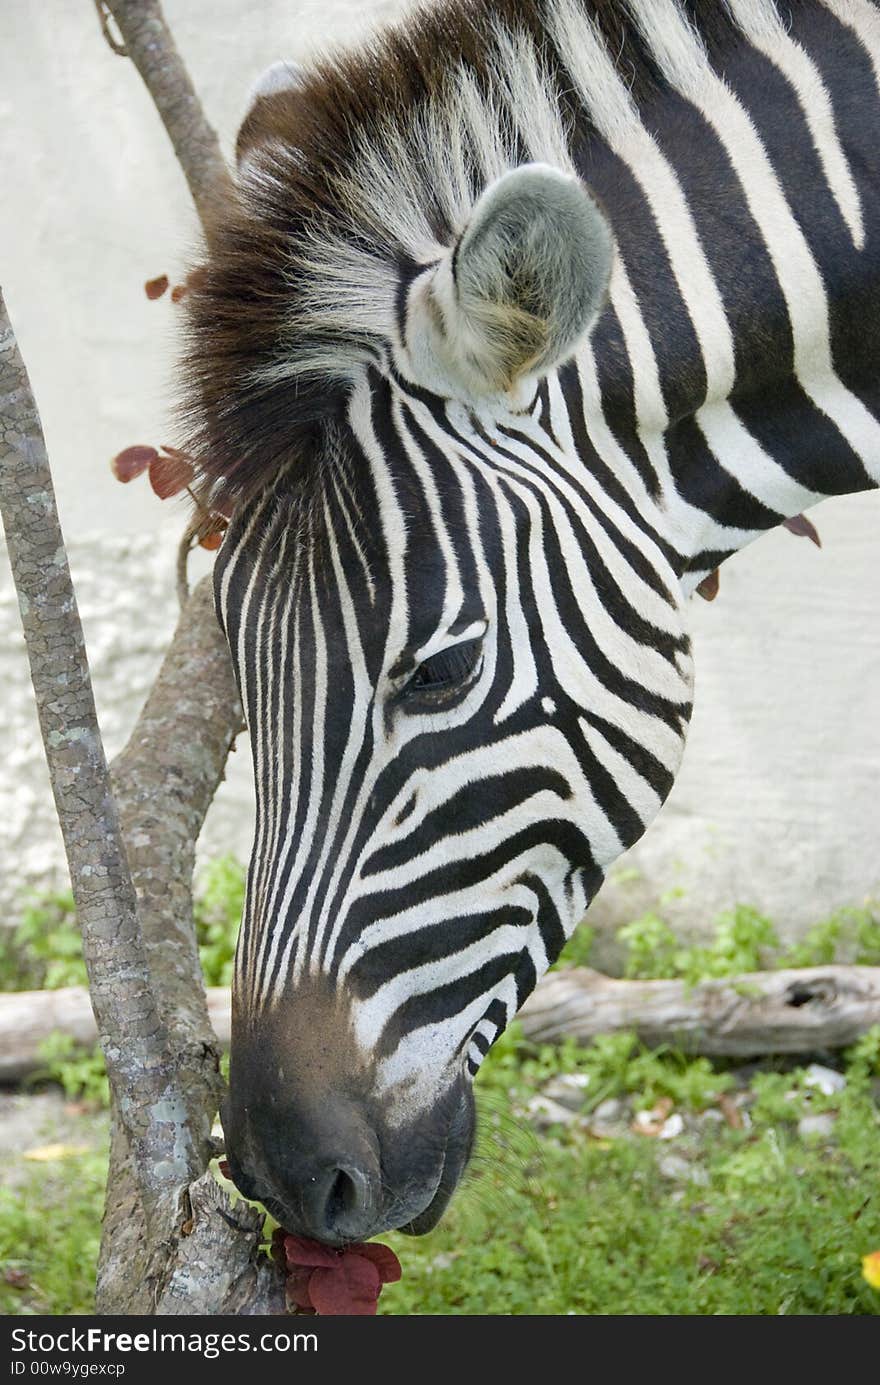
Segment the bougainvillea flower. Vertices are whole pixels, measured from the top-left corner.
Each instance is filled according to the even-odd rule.
[[[376,1243],[356,1243],[341,1250],[281,1231],[275,1233],[276,1244],[282,1247],[288,1274],[286,1287],[288,1300],[301,1310],[312,1310],[321,1315],[375,1315],[382,1285],[400,1280],[401,1267],[396,1255],[386,1246]]]
[[[175,449],[164,448],[169,455],[156,457],[149,465],[148,471],[150,483],[156,495],[163,500],[175,495],[186,488],[193,479],[194,469],[189,459]]]
[[[143,473],[158,457],[158,453],[155,447],[144,445],[132,445],[119,453],[111,460],[111,469],[117,480],[127,483]]]
[[[157,299],[165,293],[169,285],[169,281],[168,276],[164,274],[146,282],[144,287],[147,298],[152,301]]]
[[[198,540],[200,546],[207,550],[215,550],[219,548],[223,540],[226,528],[226,521],[218,521],[216,527],[212,527],[201,534]]]
[[[862,1269],[863,1277],[872,1288],[880,1290],[880,1249],[879,1249],[862,1257]]]

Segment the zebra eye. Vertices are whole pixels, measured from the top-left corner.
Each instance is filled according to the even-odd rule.
[[[406,689],[407,693],[430,694],[457,690],[473,675],[479,663],[482,643],[478,638],[457,644],[432,656],[424,661],[409,680]]]

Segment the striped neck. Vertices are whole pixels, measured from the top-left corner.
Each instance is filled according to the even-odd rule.
[[[877,21],[838,4],[798,6],[787,29],[766,5],[730,0],[742,39],[725,54],[709,54],[672,0],[659,0],[640,9],[637,22],[666,80],[663,89],[637,106],[603,43],[576,4],[558,3],[555,36],[596,131],[579,151],[579,170],[609,212],[619,250],[612,273],[609,306],[576,363],[559,374],[565,394],[580,390],[590,446],[617,475],[642,513],[652,513],[687,582],[694,582],[776,524],[829,497],[880,485],[880,397],[874,365],[880,316],[880,247],[870,229],[880,211],[880,183],[863,172],[874,167],[878,124]]]

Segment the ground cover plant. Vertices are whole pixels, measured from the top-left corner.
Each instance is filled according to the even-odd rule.
[[[642,1048],[632,1034],[606,1035],[585,1049],[570,1045],[535,1048],[515,1023],[496,1045],[477,1080],[482,1130],[469,1176],[440,1226],[426,1238],[386,1237],[403,1263],[403,1279],[385,1292],[378,1311],[387,1314],[880,1314],[880,1293],[863,1274],[863,1258],[880,1248],[880,1029],[873,1030],[845,1054],[732,1064]],[[81,1053],[56,1036],[47,1046],[40,1086],[61,1089],[49,1117],[29,1148],[5,1153],[0,1199],[0,1313],[91,1312],[106,1161],[106,1087],[99,1056]],[[720,920],[713,941],[695,948],[681,945],[657,913],[621,929],[629,975],[716,976],[760,966],[825,964],[840,955],[875,965],[880,961],[880,927],[872,909],[844,911],[819,925],[794,949],[781,949],[770,922],[742,905]],[[74,917],[63,894],[32,901],[0,952],[0,983],[7,989],[79,983]],[[203,965],[209,985],[227,983],[243,882],[241,868],[227,858],[206,868],[196,908]],[[583,929],[569,949],[578,962],[589,961],[589,933]]]

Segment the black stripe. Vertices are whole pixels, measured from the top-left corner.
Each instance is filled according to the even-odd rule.
[[[374,946],[358,958],[349,971],[348,978],[358,998],[365,999],[373,995],[391,978],[442,959],[452,957],[478,942],[485,941],[487,953],[491,951],[493,934],[504,926],[529,927],[531,914],[524,908],[510,906],[475,915],[458,916],[450,911],[450,917],[442,922],[422,927]]]

